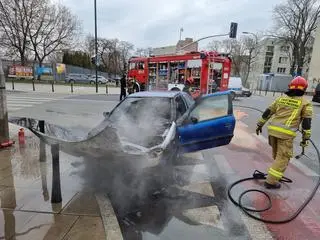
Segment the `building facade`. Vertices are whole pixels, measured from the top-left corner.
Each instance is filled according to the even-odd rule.
[[[308,76],[308,80],[311,92],[315,88],[318,83],[320,83],[320,23],[319,23],[316,34],[315,40],[313,45],[313,49],[310,63]]]
[[[274,38],[264,38],[259,42],[257,47],[252,56],[253,56],[251,68],[248,79],[249,86],[253,89],[257,87],[257,82],[259,78],[262,74],[267,74],[290,75],[290,66],[291,68],[290,57],[291,47],[287,44]]]
[[[185,38],[185,40],[179,40],[177,44],[175,45],[160,47],[156,48],[152,48],[151,54],[155,56],[166,55],[172,55],[180,53],[196,51],[198,51],[198,43],[193,41],[193,39],[191,38]]]

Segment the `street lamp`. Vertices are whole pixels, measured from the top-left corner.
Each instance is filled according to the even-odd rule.
[[[94,0],[94,14],[95,30],[95,76],[96,80],[95,78],[96,88],[96,93],[98,93],[98,71],[97,64],[98,56],[97,58],[98,54],[98,50],[97,37],[97,7],[96,0]]]

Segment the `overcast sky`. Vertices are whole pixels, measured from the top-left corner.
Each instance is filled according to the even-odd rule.
[[[229,32],[229,25],[232,20],[239,23],[238,35],[243,31],[253,31],[251,32],[265,31],[272,26],[272,8],[282,0],[172,0],[97,0],[98,18],[98,37],[115,38],[128,41],[132,43],[137,47],[156,47],[168,45],[175,45],[179,37],[179,30],[182,26],[184,30],[182,37],[191,37],[195,39],[210,35],[225,33]],[[84,34],[94,34],[94,17],[93,4],[94,0],[56,0],[69,7],[81,20]],[[206,45],[209,40],[201,42],[202,47]]]

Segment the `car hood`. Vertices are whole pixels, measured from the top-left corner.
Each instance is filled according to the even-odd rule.
[[[42,141],[50,145],[59,144],[62,151],[77,156],[81,156],[88,155],[96,157],[104,156],[111,153],[125,153],[135,155],[157,155],[167,148],[169,144],[175,137],[176,123],[172,121],[170,127],[166,128],[162,135],[162,141],[157,142],[153,145],[147,147],[137,143],[128,137],[119,135],[119,130],[111,122],[106,119],[104,120],[96,127],[89,132],[86,137],[80,136],[77,133],[76,129],[67,129],[63,127],[45,122],[45,133],[40,132],[39,127],[39,120],[30,118],[24,118],[19,117],[15,118],[10,118],[9,122],[29,129],[32,132]]]

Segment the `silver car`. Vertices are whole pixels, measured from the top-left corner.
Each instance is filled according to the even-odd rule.
[[[83,74],[79,74],[71,73],[72,74],[68,74],[65,80],[66,83],[90,83],[90,81],[87,75]]]

